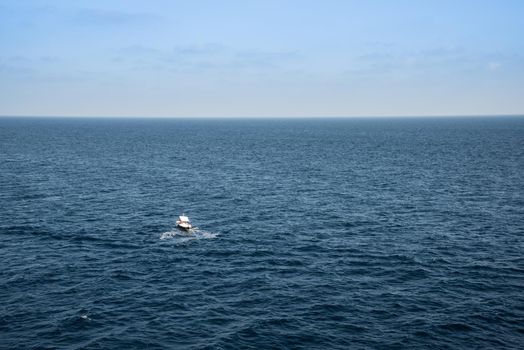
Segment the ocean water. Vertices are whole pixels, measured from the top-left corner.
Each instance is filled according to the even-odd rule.
[[[278,348],[301,349],[522,349],[524,345],[524,117],[426,119],[222,120],[63,119],[0,118],[0,349],[257,349]],[[176,217],[184,211],[198,228],[188,235],[174,229]]]

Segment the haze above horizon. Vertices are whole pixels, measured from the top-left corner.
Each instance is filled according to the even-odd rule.
[[[524,27],[520,18],[524,10],[524,2],[515,0],[453,1],[389,1],[383,0],[359,1],[328,0],[321,2],[303,0],[227,1],[110,1],[23,1],[5,0],[0,2],[0,116],[57,116],[254,117],[375,116],[506,115],[524,114]]]

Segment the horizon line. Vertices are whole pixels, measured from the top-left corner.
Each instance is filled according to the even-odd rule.
[[[416,115],[369,115],[327,116],[240,116],[143,116],[133,115],[129,116],[121,115],[109,115],[105,116],[99,115],[0,115],[0,118],[34,118],[49,119],[53,118],[62,119],[186,119],[217,119],[240,119],[244,120],[249,119],[253,120],[256,119],[363,119],[368,118],[372,119],[403,118],[477,118],[500,117],[524,117],[524,113],[520,114],[446,114],[438,115],[440,114]]]

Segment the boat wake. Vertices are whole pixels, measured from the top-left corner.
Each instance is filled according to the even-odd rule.
[[[174,240],[178,243],[183,243],[196,240],[207,239],[215,239],[220,234],[202,230],[196,228],[188,231],[181,231],[177,229],[165,232],[160,235],[160,240]]]

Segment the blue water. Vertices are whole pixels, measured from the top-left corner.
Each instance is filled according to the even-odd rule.
[[[524,337],[524,118],[494,118],[295,120],[219,120],[61,119],[2,118],[0,127],[0,349],[235,349],[239,348],[368,349],[432,348],[439,349],[523,349]],[[176,216],[185,211],[199,228],[188,235],[174,229]]]

